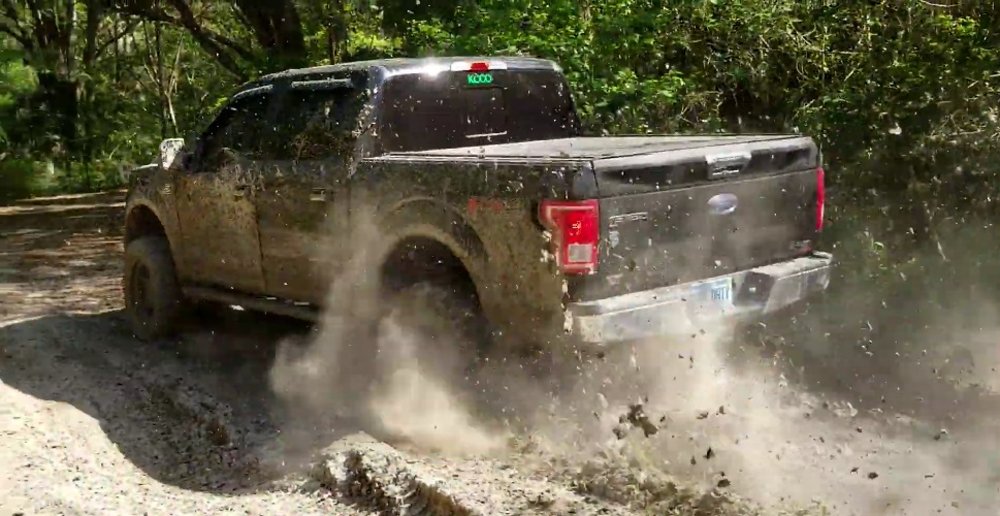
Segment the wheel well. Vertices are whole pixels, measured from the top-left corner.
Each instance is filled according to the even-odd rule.
[[[475,297],[478,304],[478,297],[473,279],[462,261],[444,244],[434,239],[423,237],[411,237],[403,240],[396,244],[383,263],[380,272],[382,288],[389,292],[397,291],[421,282],[429,282],[448,287]]]
[[[138,238],[146,236],[161,236],[166,237],[166,232],[161,222],[152,210],[144,206],[139,206],[132,209],[129,213],[126,220],[125,236],[126,244]]]

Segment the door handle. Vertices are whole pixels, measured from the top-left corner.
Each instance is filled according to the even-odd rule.
[[[310,195],[310,201],[315,202],[324,202],[327,200],[326,189],[322,188],[312,188]]]

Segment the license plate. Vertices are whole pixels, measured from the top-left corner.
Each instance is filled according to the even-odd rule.
[[[709,306],[724,308],[732,307],[733,297],[733,283],[732,278],[726,278],[720,279],[703,283],[696,287],[698,293],[697,298],[703,303]]]

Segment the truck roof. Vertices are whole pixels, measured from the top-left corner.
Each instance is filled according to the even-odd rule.
[[[410,58],[393,58],[339,63],[337,64],[286,70],[265,75],[240,87],[236,93],[263,86],[286,79],[299,78],[322,79],[323,76],[358,70],[380,70],[389,75],[419,73],[431,66],[449,66],[455,62],[501,61],[510,69],[544,69],[561,71],[559,65],[552,60],[520,56],[449,56],[444,57]]]

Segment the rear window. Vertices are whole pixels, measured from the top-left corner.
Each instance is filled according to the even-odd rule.
[[[569,91],[561,74],[545,70],[495,70],[484,74],[465,72],[443,72],[436,75],[424,74],[399,75],[387,80],[383,94],[382,139],[387,151],[414,151],[567,137],[577,135],[577,123]]]

